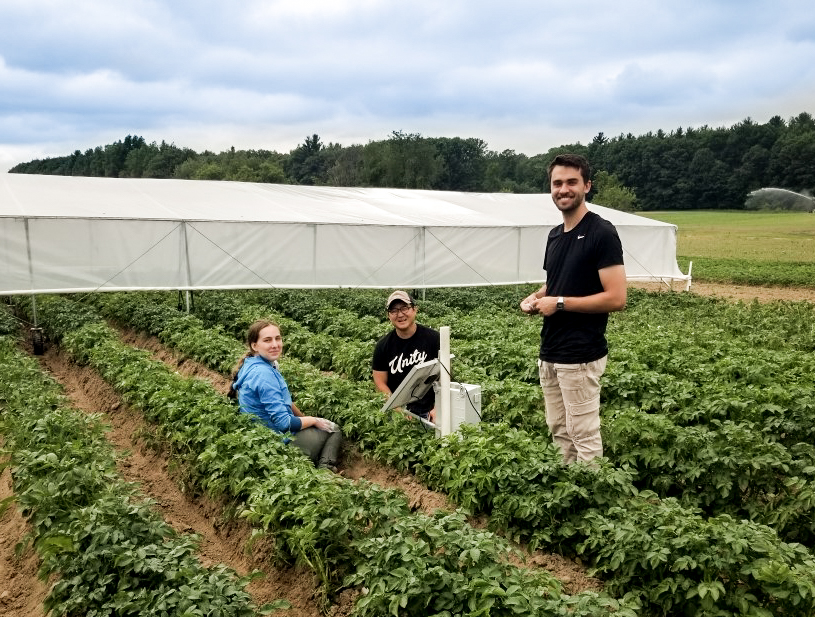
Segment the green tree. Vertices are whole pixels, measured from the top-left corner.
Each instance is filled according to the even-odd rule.
[[[444,164],[433,143],[418,134],[408,134],[395,130],[385,142],[371,142],[365,146],[363,153],[364,169],[364,176],[371,186],[402,188],[431,189],[438,188],[438,183],[443,171]]]
[[[323,146],[318,135],[314,134],[310,137],[306,137],[305,141],[291,152],[287,161],[285,168],[287,174],[295,183],[309,185],[321,184],[327,167],[325,158],[320,156]]]
[[[641,209],[743,208],[748,193],[762,187],[773,186],[794,191],[815,190],[815,118],[806,111],[785,121],[776,115],[763,125],[748,118],[729,127],[680,127],[667,133],[661,129],[638,136],[629,133],[610,138],[600,131],[587,146],[576,144],[555,146],[544,153],[529,156],[509,150],[498,153],[489,151],[485,142],[475,138],[430,138],[395,130],[387,139],[345,148],[338,144],[324,145],[315,133],[289,153],[232,149],[218,154],[206,151],[201,154],[163,142],[146,144],[142,137],[128,135],[124,140],[64,156],[33,160],[13,166],[11,172],[91,176],[204,178],[240,181],[394,187],[475,191],[540,192],[549,190],[548,164],[557,153],[572,152],[586,155],[593,169],[604,171],[618,180],[619,186],[610,185],[601,197],[609,202],[631,198],[623,189],[631,191]]]
[[[542,191],[542,187],[536,184],[535,180],[531,178],[535,175],[534,166],[530,163],[530,159],[524,154],[518,154],[513,150],[507,149],[500,153],[488,151],[486,155],[486,166],[484,174],[483,190],[489,192],[530,193]]]
[[[222,167],[215,162],[211,161],[198,166],[191,178],[191,179],[206,180],[224,180],[224,171]]]
[[[552,159],[546,155],[539,154],[531,157],[524,157],[518,161],[517,178],[518,185],[524,188],[524,192],[548,192],[550,187],[548,172],[548,166]]]
[[[485,175],[487,164],[486,154],[488,145],[483,140],[472,138],[465,139],[457,138],[438,138],[427,140],[434,146],[437,153],[443,163],[443,167],[435,187],[442,190],[463,191],[482,191],[485,183]]]
[[[775,142],[772,148],[769,166],[769,185],[800,192],[801,190],[815,191],[815,126],[800,122],[791,122],[791,128]]]
[[[769,150],[758,144],[754,144],[742,155],[741,163],[734,171],[730,179],[733,192],[740,194],[749,194],[750,192],[768,185],[768,172],[771,154]]]
[[[153,142],[138,149],[130,151],[125,160],[121,176],[125,177],[138,178],[144,177],[145,170],[153,157],[157,155],[159,150],[157,145]]]
[[[709,148],[702,148],[695,153],[688,169],[694,180],[696,207],[700,209],[721,209],[740,208],[743,203],[743,198],[739,201],[733,199],[733,195],[727,193],[725,189],[729,186],[729,168],[717,158]]]
[[[633,190],[627,187],[623,186],[617,176],[602,170],[595,173],[592,183],[592,192],[594,196],[591,201],[599,205],[623,211],[632,212],[639,210],[639,205],[635,194]]]
[[[329,163],[326,175],[327,184],[331,186],[341,186],[343,187],[360,186],[364,184],[363,178],[364,172],[364,149],[362,145],[354,145],[344,148],[335,148]]]
[[[152,155],[149,159],[143,171],[142,177],[151,178],[170,178],[174,177],[176,168],[188,159],[197,156],[195,152],[186,148],[182,149],[177,147],[173,144],[168,144],[163,140],[160,145],[151,151]],[[155,146],[155,141],[151,145]]]
[[[281,165],[277,161],[271,160],[266,160],[261,162],[258,169],[258,182],[281,184],[285,183],[285,173]]]

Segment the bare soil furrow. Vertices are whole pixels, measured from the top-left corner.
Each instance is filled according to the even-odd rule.
[[[123,479],[139,484],[142,491],[153,500],[164,519],[178,531],[200,535],[199,557],[205,566],[223,563],[243,576],[256,569],[263,571],[264,576],[251,582],[248,589],[258,605],[285,597],[293,606],[286,614],[292,617],[316,617],[320,614],[315,601],[316,586],[310,571],[277,568],[268,563],[268,553],[261,542],[254,545],[251,555],[244,550],[250,532],[249,525],[226,516],[222,505],[200,496],[190,496],[183,491],[167,457],[144,444],[143,436],[152,430],[139,412],[126,406],[109,385],[90,368],[78,366],[57,348],[52,346],[41,358],[43,366],[62,385],[75,408],[90,413],[99,413],[110,426],[109,439],[120,453],[118,467]]]

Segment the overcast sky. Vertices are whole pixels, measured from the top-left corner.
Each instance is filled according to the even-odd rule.
[[[163,140],[196,150],[267,149],[288,152],[310,135],[347,146],[385,139],[394,131],[485,140],[490,150],[510,149],[532,155],[566,143],[587,143],[601,131],[608,136],[706,125],[728,127],[748,117],[761,124],[778,114],[785,120],[804,111],[815,114],[815,10],[811,0],[585,1],[572,3],[543,0],[237,0],[0,0],[0,171],[33,158],[60,156],[138,135],[150,142]]]

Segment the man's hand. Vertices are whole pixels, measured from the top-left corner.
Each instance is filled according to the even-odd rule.
[[[430,412],[429,412],[427,417],[429,421],[435,424],[436,410],[434,407]]]
[[[557,298],[550,296],[537,297],[536,294],[532,294],[521,302],[521,309],[524,313],[532,315],[536,314],[540,314],[544,316],[549,316],[557,311]]]
[[[545,296],[536,300],[534,305],[537,311],[545,317],[547,317],[557,312],[557,298],[553,296]]]
[[[521,311],[527,314],[536,314],[538,311],[535,305],[535,303],[538,299],[535,293],[532,293],[521,301],[520,305]]]

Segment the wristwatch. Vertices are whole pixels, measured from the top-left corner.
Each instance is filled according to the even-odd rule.
[[[557,300],[556,309],[559,311],[564,309],[564,298],[565,297],[561,296],[557,298]]]

